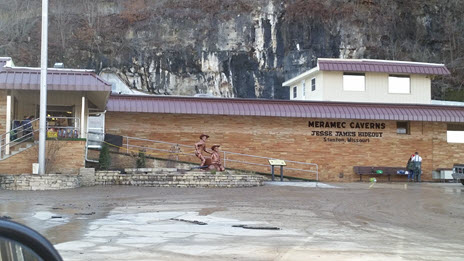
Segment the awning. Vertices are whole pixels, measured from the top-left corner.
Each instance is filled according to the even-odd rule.
[[[458,106],[423,105],[385,104],[330,102],[321,102],[278,100],[240,99],[210,98],[164,96],[135,96],[113,95],[108,99],[107,110],[111,112],[165,113],[178,114],[219,115],[285,117],[308,118],[352,119],[369,120],[421,121],[429,122],[464,122],[464,107]]]
[[[47,86],[48,90],[57,91],[96,91],[111,92],[111,85],[96,75],[93,71],[88,70],[60,69],[50,68],[47,72]],[[0,89],[19,90],[40,90],[40,68],[10,67],[4,67],[0,72]]]

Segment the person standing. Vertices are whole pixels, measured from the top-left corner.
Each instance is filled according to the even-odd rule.
[[[414,174],[414,170],[415,166],[413,161],[412,163],[412,160],[415,155],[416,154],[412,154],[409,158],[407,163],[408,177],[408,182],[413,182],[415,179]]]
[[[420,154],[417,152],[415,152],[415,154],[412,158],[411,160],[414,164],[414,171],[415,181],[417,182],[421,182],[421,169],[422,157],[418,155]]]
[[[201,134],[200,137],[200,141],[196,143],[195,144],[195,156],[197,157],[201,160],[201,164],[200,167],[202,167],[205,165],[206,159],[203,155],[203,151],[209,154],[212,154],[206,150],[206,141],[209,137],[209,136],[205,134]]]
[[[33,116],[27,117],[25,116],[23,121],[21,123],[23,130],[23,136],[22,134],[23,139],[27,139],[32,138],[31,135],[31,134],[33,131],[32,127],[32,123],[31,123],[34,117]]]

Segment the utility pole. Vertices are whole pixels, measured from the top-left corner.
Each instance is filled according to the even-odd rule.
[[[46,143],[46,124],[47,96],[47,72],[48,50],[48,0],[42,0],[42,22],[41,45],[41,58],[40,99],[39,141],[38,161],[39,163],[39,174],[41,175],[45,174],[45,163]]]

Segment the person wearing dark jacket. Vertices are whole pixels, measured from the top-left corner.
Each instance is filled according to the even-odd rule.
[[[26,117],[26,115],[24,119],[21,123],[23,131],[23,138],[25,139],[32,138],[31,134],[33,130],[31,121],[33,120],[34,116]]]
[[[408,182],[413,182],[415,180],[414,173],[414,169],[415,167],[413,162],[412,161],[413,156],[414,158],[414,154],[412,154],[409,158],[407,164],[406,169],[407,167],[408,173]]]
[[[411,159],[411,160],[414,164],[414,171],[415,181],[420,182],[421,182],[421,177],[422,169],[421,171],[422,157],[418,155],[420,154],[417,152],[415,152],[415,154]]]

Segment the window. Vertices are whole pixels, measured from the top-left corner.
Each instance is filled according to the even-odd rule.
[[[346,91],[365,91],[365,76],[366,75],[362,74],[344,73],[343,78],[343,90]]]
[[[76,110],[75,106],[61,106],[47,105],[47,112],[46,110],[47,118],[46,123],[48,127],[62,129],[70,130],[73,128],[67,128],[70,127],[79,128],[79,123],[76,118],[75,115]],[[40,107],[38,104],[36,107],[36,115],[40,115]]]
[[[297,86],[294,86],[293,89],[293,98],[297,98]]]
[[[450,143],[464,143],[464,124],[448,124],[447,129],[447,142]]]
[[[311,91],[315,91],[316,89],[316,78],[312,78],[311,81]]]
[[[410,92],[410,78],[409,76],[395,75],[390,75],[389,78],[389,82],[388,91],[389,93],[404,94],[409,94]]]
[[[303,97],[304,99],[306,96],[306,94],[305,81],[303,81],[302,89]]]
[[[409,122],[397,122],[397,134],[410,134],[410,126]]]

